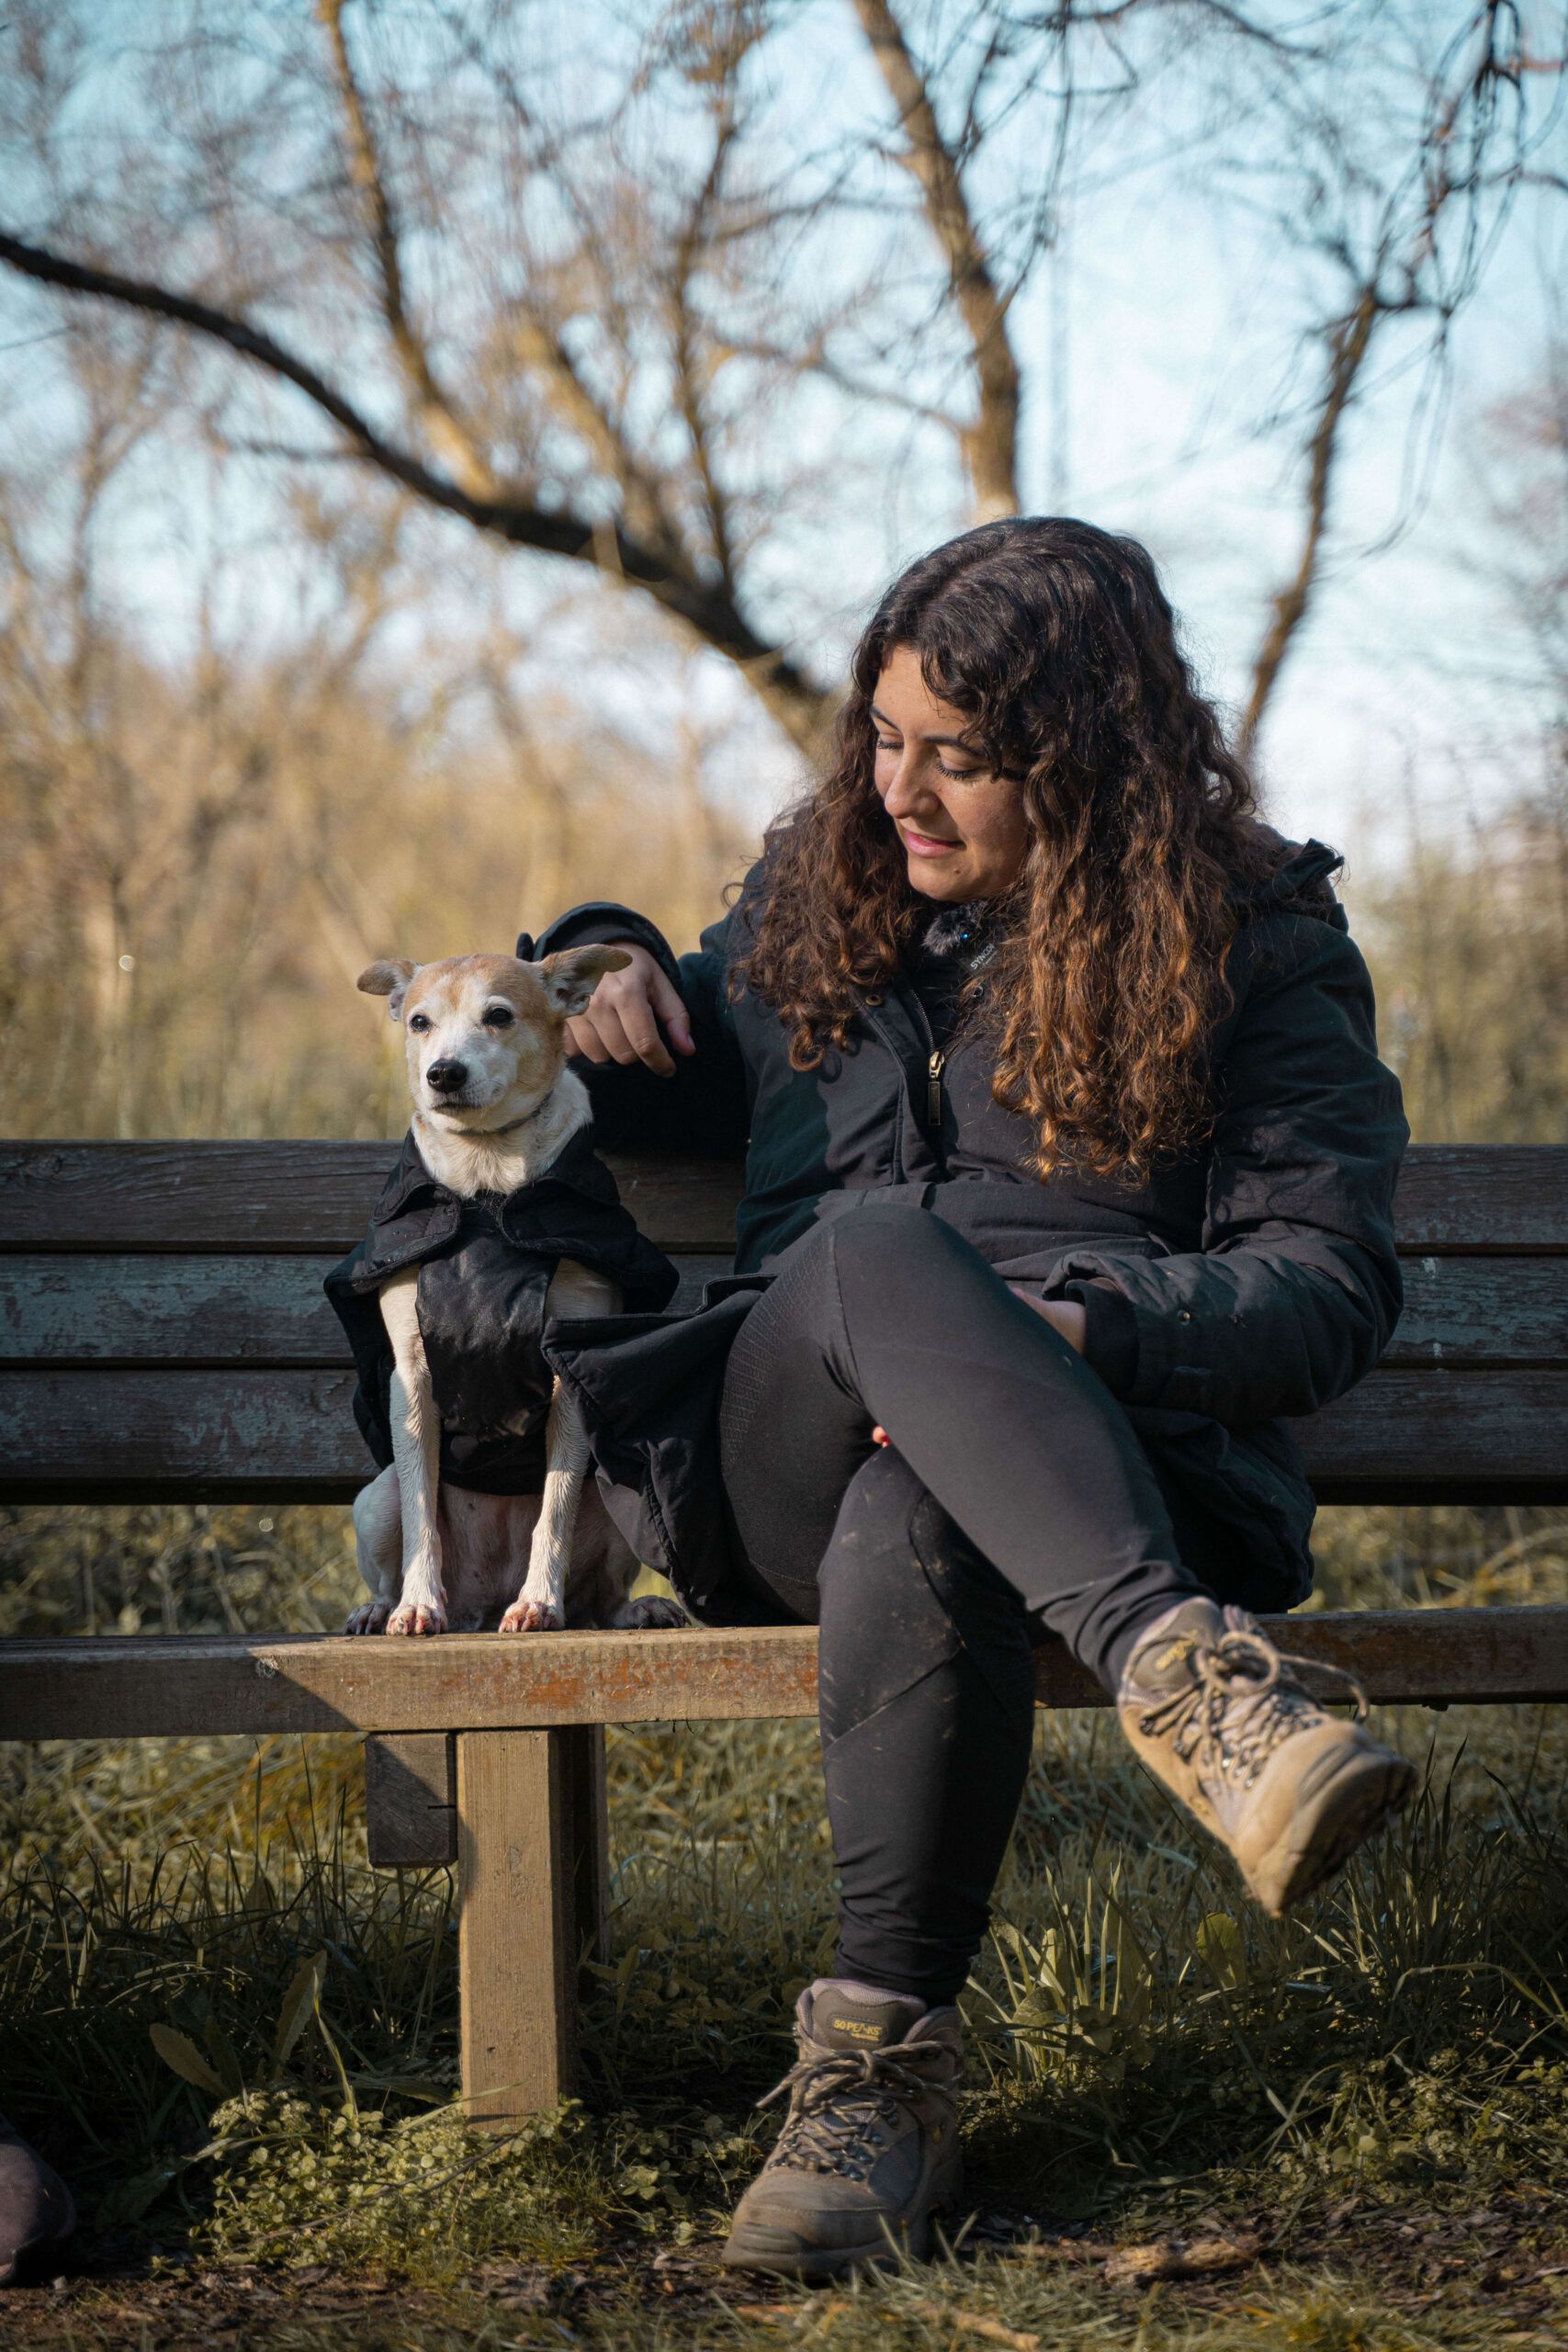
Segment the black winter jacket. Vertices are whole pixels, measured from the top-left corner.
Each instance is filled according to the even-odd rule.
[[[697,1050],[667,1080],[637,1068],[584,1066],[601,1145],[746,1156],[745,1194],[737,1221],[737,1273],[766,1275],[794,1240],[873,1188],[953,1223],[1008,1280],[1085,1306],[1087,1361],[1126,1408],[1168,1492],[1252,1553],[1279,1607],[1310,1589],[1312,1498],[1297,1445],[1280,1422],[1326,1405],[1370,1371],[1390,1338],[1402,1304],[1391,1208],[1407,1130],[1396,1080],[1377,1057],[1371,982],[1327,880],[1342,861],[1324,844],[1285,845],[1271,882],[1247,898],[1228,967],[1234,1003],[1211,1045],[1218,1117],[1207,1146],[1134,1187],[1066,1169],[1043,1183],[1028,1170],[1029,1125],[994,1102],[985,1037],[960,1038],[933,1083],[933,1040],[918,996],[903,980],[858,1009],[848,1050],[805,1074],[790,1069],[784,1027],[767,1005],[728,984],[763,876],[753,868],[735,908],[679,960],[648,921],[609,902],[572,910],[539,941],[540,955],[594,941],[636,940],[655,954],[684,998]],[[677,1583],[702,1614],[728,1613],[717,1515],[697,1490],[715,1464],[696,1437],[698,1334],[626,1336],[627,1353],[576,1327],[550,1357],[576,1383],[601,1430],[602,1484],[636,1492],[617,1511],[645,1555],[674,1554]],[[680,1431],[661,1442],[651,1399],[659,1393]],[[697,1533],[683,1544],[675,1521],[688,1510]],[[745,1300],[713,1310],[730,1328]]]
[[[391,1463],[389,1387],[393,1360],[377,1295],[389,1275],[418,1263],[418,1317],[442,1430],[440,1476],[455,1485],[487,1493],[519,1494],[541,1491],[552,1376],[541,1351],[546,1294],[559,1261],[567,1258],[615,1279],[631,1310],[656,1310],[667,1305],[679,1279],[668,1258],[640,1235],[584,1129],[571,1138],[543,1176],[506,1195],[457,1196],[431,1176],[411,1131],[359,1246],[326,1277],[324,1287],[350,1340],[360,1380],[354,1402],[356,1419],[378,1467]]]

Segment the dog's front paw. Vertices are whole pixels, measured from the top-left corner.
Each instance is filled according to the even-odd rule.
[[[429,1636],[444,1634],[447,1629],[447,1616],[444,1601],[436,1600],[412,1602],[403,1601],[387,1621],[385,1630],[389,1635]]]
[[[673,1598],[656,1594],[645,1594],[626,1602],[610,1622],[614,1628],[623,1630],[643,1630],[689,1626],[691,1620],[682,1604]]]
[[[564,1610],[551,1604],[520,1597],[508,1609],[501,1619],[499,1630],[504,1633],[516,1633],[538,1631],[554,1632],[565,1630]]]
[[[375,1634],[382,1632],[391,1612],[392,1603],[388,1598],[378,1596],[363,1604],[350,1614],[345,1623],[344,1633],[350,1635]]]

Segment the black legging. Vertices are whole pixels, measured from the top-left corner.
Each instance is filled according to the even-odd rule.
[[[1202,1586],[1186,1567],[1155,1471],[1119,1404],[1068,1344],[951,1227],[925,1212],[867,1198],[803,1240],[742,1323],[728,1364],[721,1418],[723,1480],[754,1587],[781,1614],[820,1624],[820,1718],[829,1813],[842,1887],[836,1973],[943,2003],[956,1996],[978,1947],[1029,1762],[1034,1704],[1029,1617],[1037,1613],[1111,1690],[1141,1628]],[[872,1444],[874,1422],[889,1431],[888,1449]]]

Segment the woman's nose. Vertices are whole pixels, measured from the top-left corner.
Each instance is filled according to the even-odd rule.
[[[928,786],[923,779],[918,755],[911,748],[907,748],[899,756],[884,798],[884,804],[888,815],[895,817],[913,813],[922,803],[929,802],[931,797]]]

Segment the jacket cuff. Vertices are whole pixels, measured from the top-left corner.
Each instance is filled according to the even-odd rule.
[[[1117,1398],[1127,1399],[1136,1384],[1139,1355],[1138,1320],[1134,1304],[1103,1279],[1070,1282],[1062,1295],[1079,1303],[1085,1310],[1084,1360]]]
[[[679,990],[682,978],[677,960],[660,929],[648,919],[617,902],[595,901],[577,906],[554,921],[535,943],[536,958],[585,945],[629,943],[640,945],[653,956],[672,985]]]

